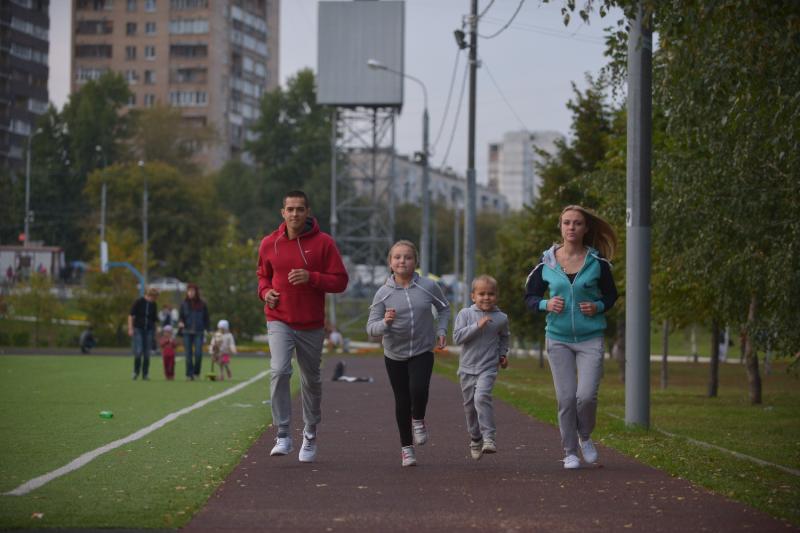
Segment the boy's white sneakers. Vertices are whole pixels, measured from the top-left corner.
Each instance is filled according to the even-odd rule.
[[[300,462],[310,463],[315,460],[317,453],[317,445],[316,436],[309,436],[304,433],[303,441],[298,458]]]
[[[591,439],[587,439],[586,441],[580,441],[580,445],[581,451],[584,461],[591,464],[596,462],[598,458],[598,452]]]
[[[293,445],[292,438],[287,436],[288,437],[277,437],[275,446],[272,449],[270,453],[271,456],[279,456],[288,455],[293,449]]]
[[[406,446],[401,448],[401,452],[402,466],[405,467],[416,466],[417,462],[416,463],[415,451],[413,446]]]
[[[424,420],[412,419],[412,428],[414,444],[419,445],[423,445],[427,442],[428,438],[428,432]]]
[[[492,454],[497,452],[497,448],[495,440],[491,438],[485,438],[483,441],[482,452],[485,454]]]
[[[564,469],[576,469],[580,468],[580,459],[575,455],[568,455],[563,459]]]
[[[475,460],[480,460],[482,456],[483,452],[483,441],[472,441],[471,439],[469,446],[471,458]]]

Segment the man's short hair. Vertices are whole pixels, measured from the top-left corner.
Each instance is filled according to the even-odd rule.
[[[284,197],[283,204],[284,208],[286,204],[286,199],[291,198],[303,198],[305,207],[309,208],[309,201],[307,195],[303,191],[299,190],[293,190],[289,191]]]

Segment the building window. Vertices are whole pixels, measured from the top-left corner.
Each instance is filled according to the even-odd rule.
[[[126,49],[126,60],[135,60],[136,58],[136,47],[134,46],[126,46],[125,51]]]
[[[144,103],[145,107],[151,107],[155,105],[155,95],[153,94],[145,94],[144,97]]]
[[[207,93],[204,91],[172,91],[170,94],[170,105],[178,107],[201,107],[207,105]]]
[[[31,131],[31,125],[27,122],[21,120],[15,119],[10,120],[10,131],[17,134],[24,135],[30,135]]]
[[[156,11],[156,0],[145,0],[145,2],[144,6],[145,11],[152,12]]]
[[[82,20],[78,22],[76,29],[76,34],[94,35],[107,34],[111,34],[113,31],[113,22],[105,20]]]
[[[171,9],[176,10],[207,8],[208,6],[208,0],[171,0],[170,5]]]
[[[170,34],[204,34],[209,32],[209,24],[207,19],[176,19],[170,21]]]
[[[76,45],[75,56],[81,58],[112,58],[112,49],[111,45],[97,44],[99,45]],[[13,42],[12,47],[13,49]]]
[[[135,12],[137,9],[137,0],[127,0],[127,11],[130,12]]]
[[[136,106],[136,95],[137,94],[133,93],[129,96],[127,105],[130,107],[132,107]]]
[[[207,69],[202,67],[181,67],[177,68],[173,68],[170,72],[170,83],[206,83],[207,79]]]
[[[156,51],[155,46],[145,46],[144,49],[144,55],[145,59],[151,60],[155,59],[156,55]]]
[[[156,75],[154,70],[145,70],[144,73],[144,83],[147,84],[154,84],[156,81]]]
[[[137,23],[133,22],[130,22],[126,23],[126,34],[129,35],[135,35],[137,31]]]
[[[106,10],[108,11],[113,10],[113,0],[77,0],[77,9],[81,10],[85,10],[92,9],[95,11]]]
[[[37,100],[32,98],[28,100],[28,110],[36,114],[42,114],[46,112],[48,107],[48,103],[43,101]]]
[[[137,71],[132,69],[128,69],[125,73],[125,77],[126,81],[129,85],[136,84],[138,83],[138,73]]]
[[[146,22],[145,27],[145,34],[150,35],[155,35],[156,33],[156,22]]]
[[[78,67],[75,77],[76,82],[81,83],[91,80],[98,80],[101,76],[108,69],[102,68],[94,68]]]
[[[205,44],[172,44],[170,47],[170,57],[183,57],[187,58],[196,57],[207,57],[208,53],[208,46]]]

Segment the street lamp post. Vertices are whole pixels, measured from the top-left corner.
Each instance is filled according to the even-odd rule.
[[[375,59],[368,59],[367,66],[372,69],[387,71],[411,80],[419,84],[423,91],[424,102],[422,151],[419,157],[419,161],[422,167],[422,181],[421,185],[422,197],[422,224],[420,240],[420,265],[423,276],[427,276],[430,271],[430,208],[429,147],[429,121],[427,88],[421,80],[403,72],[392,69]]]
[[[23,246],[28,248],[29,242],[29,237],[30,223],[32,216],[30,209],[30,179],[31,157],[31,150],[32,138],[43,130],[37,129],[29,132],[27,142],[26,165],[25,199],[24,226],[24,239]]]
[[[144,161],[140,160],[138,165],[143,175],[144,181],[142,214],[143,236],[143,268],[142,275],[144,284],[146,285],[148,277],[148,188],[147,175],[144,171]]]

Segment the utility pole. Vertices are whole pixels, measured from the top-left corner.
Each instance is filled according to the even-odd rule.
[[[143,235],[143,269],[142,274],[143,278],[143,282],[146,286],[148,279],[148,188],[147,175],[144,169],[144,161],[140,160],[137,164],[141,170],[144,180],[142,213]]]
[[[650,304],[651,194],[652,76],[652,33],[649,20],[644,21],[641,3],[637,6],[635,19],[630,21],[628,52],[627,152],[626,266],[626,338],[625,425],[650,428]]]
[[[425,98],[425,108],[423,114],[423,150],[420,158],[422,166],[422,181],[421,185],[422,203],[422,224],[420,244],[421,266],[422,275],[427,276],[430,270],[432,251],[430,233],[431,218],[430,211],[430,190],[429,167],[429,118],[427,102],[427,92],[424,88]]]
[[[331,178],[330,219],[331,235],[335,243],[337,236],[338,217],[337,210],[337,151],[336,147],[337,137],[337,110],[334,106],[331,111],[331,162]],[[330,302],[329,309],[329,319],[331,326],[337,326],[337,320],[336,297],[334,293],[329,293]]]
[[[470,70],[468,145],[467,194],[465,209],[464,238],[464,302],[467,302],[471,284],[475,274],[476,230],[476,207],[477,199],[475,165],[476,100],[477,56],[477,46],[478,0],[471,0],[471,13],[469,18],[470,34],[469,56]]]

